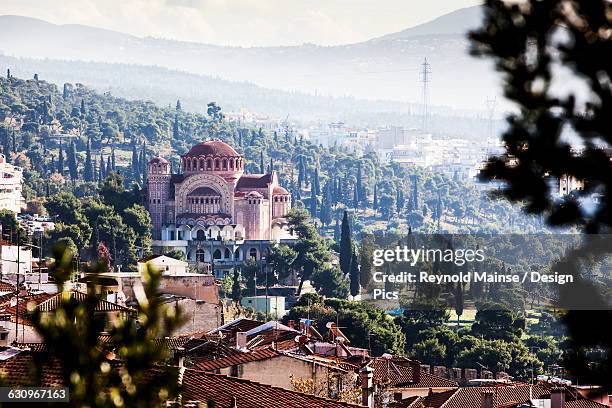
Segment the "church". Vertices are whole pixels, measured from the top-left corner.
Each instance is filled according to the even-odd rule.
[[[275,171],[268,174],[244,174],[245,159],[227,144],[219,140],[208,140],[194,146],[180,159],[180,173],[173,173],[170,161],[161,157],[155,157],[148,162],[147,173],[147,206],[153,225],[153,248],[156,253],[173,250],[181,250],[190,264],[199,267],[212,266],[217,276],[221,276],[248,258],[265,261],[265,256],[270,245],[277,242],[294,240],[287,227],[286,216],[291,208],[291,194],[280,185]]]

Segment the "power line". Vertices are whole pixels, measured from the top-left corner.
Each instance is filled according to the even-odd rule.
[[[422,128],[425,133],[428,129],[429,123],[429,114],[430,116],[429,107],[429,86],[431,70],[431,64],[428,63],[427,58],[425,58],[424,63],[421,64],[421,76],[423,99],[423,124]]]

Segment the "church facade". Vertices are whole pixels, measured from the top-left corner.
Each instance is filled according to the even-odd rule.
[[[244,157],[227,144],[219,140],[209,140],[193,146],[188,153],[181,157],[181,172],[174,174],[169,161],[161,157],[155,157],[149,161],[147,171],[147,205],[153,224],[153,246],[155,252],[177,249],[183,252],[187,261],[193,265],[211,264],[215,270],[228,271],[248,258],[260,259],[265,256],[267,248],[273,243],[293,239],[287,228],[286,216],[291,208],[291,194],[279,184],[277,174],[273,171],[269,174],[244,174]]]

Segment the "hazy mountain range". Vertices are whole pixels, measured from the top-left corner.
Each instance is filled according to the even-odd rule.
[[[16,63],[15,72],[27,66],[53,81],[83,82],[125,96],[146,97],[157,101],[178,98],[185,89],[192,95],[183,97],[197,99],[198,92],[232,107],[245,107],[257,111],[256,103],[267,105],[282,103],[277,109],[292,114],[301,109],[290,105],[311,106],[310,113],[336,112],[361,110],[376,113],[414,114],[416,109],[405,102],[418,103],[422,100],[421,65],[426,57],[431,66],[430,100],[439,110],[464,109],[483,110],[486,98],[494,96],[500,91],[490,64],[468,56],[466,33],[479,24],[481,10],[479,6],[459,10],[418,26],[360,43],[337,46],[306,45],[283,47],[229,47],[134,36],[108,30],[73,24],[58,25],[31,18],[15,16],[0,16],[0,54],[4,54],[4,64]],[[259,111],[269,114],[272,110],[267,107]],[[360,100],[382,100],[391,102],[369,102]],[[126,73],[121,81],[118,70]],[[149,95],[145,95],[144,86],[149,88]],[[82,61],[78,63],[68,63],[64,61]],[[178,82],[185,83],[177,89]],[[19,60],[10,57],[28,58]]]

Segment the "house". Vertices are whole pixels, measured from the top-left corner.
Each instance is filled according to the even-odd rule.
[[[252,408],[338,408],[359,407],[359,405],[346,403],[312,395],[293,391],[258,382],[190,369],[185,369],[182,378],[182,400],[183,404],[207,403],[209,401],[214,401],[217,407]]]
[[[515,383],[506,385],[479,387],[462,387],[444,392],[438,393],[433,392],[424,397],[419,397],[416,402],[413,397],[390,404],[388,408],[410,408],[416,407],[441,408],[533,408],[539,407],[554,408],[604,408],[608,406],[584,398],[566,388],[552,388],[542,384],[532,385]]]
[[[162,255],[151,255],[151,256],[138,260],[137,267],[138,272],[142,274],[144,271],[145,267],[153,268],[165,275],[185,275],[188,271],[188,263],[184,261],[178,260],[168,256]]]
[[[281,318],[287,313],[285,306],[285,297],[281,296],[248,296],[242,298],[240,302],[243,307],[253,309],[257,312],[263,313],[276,319]]]

